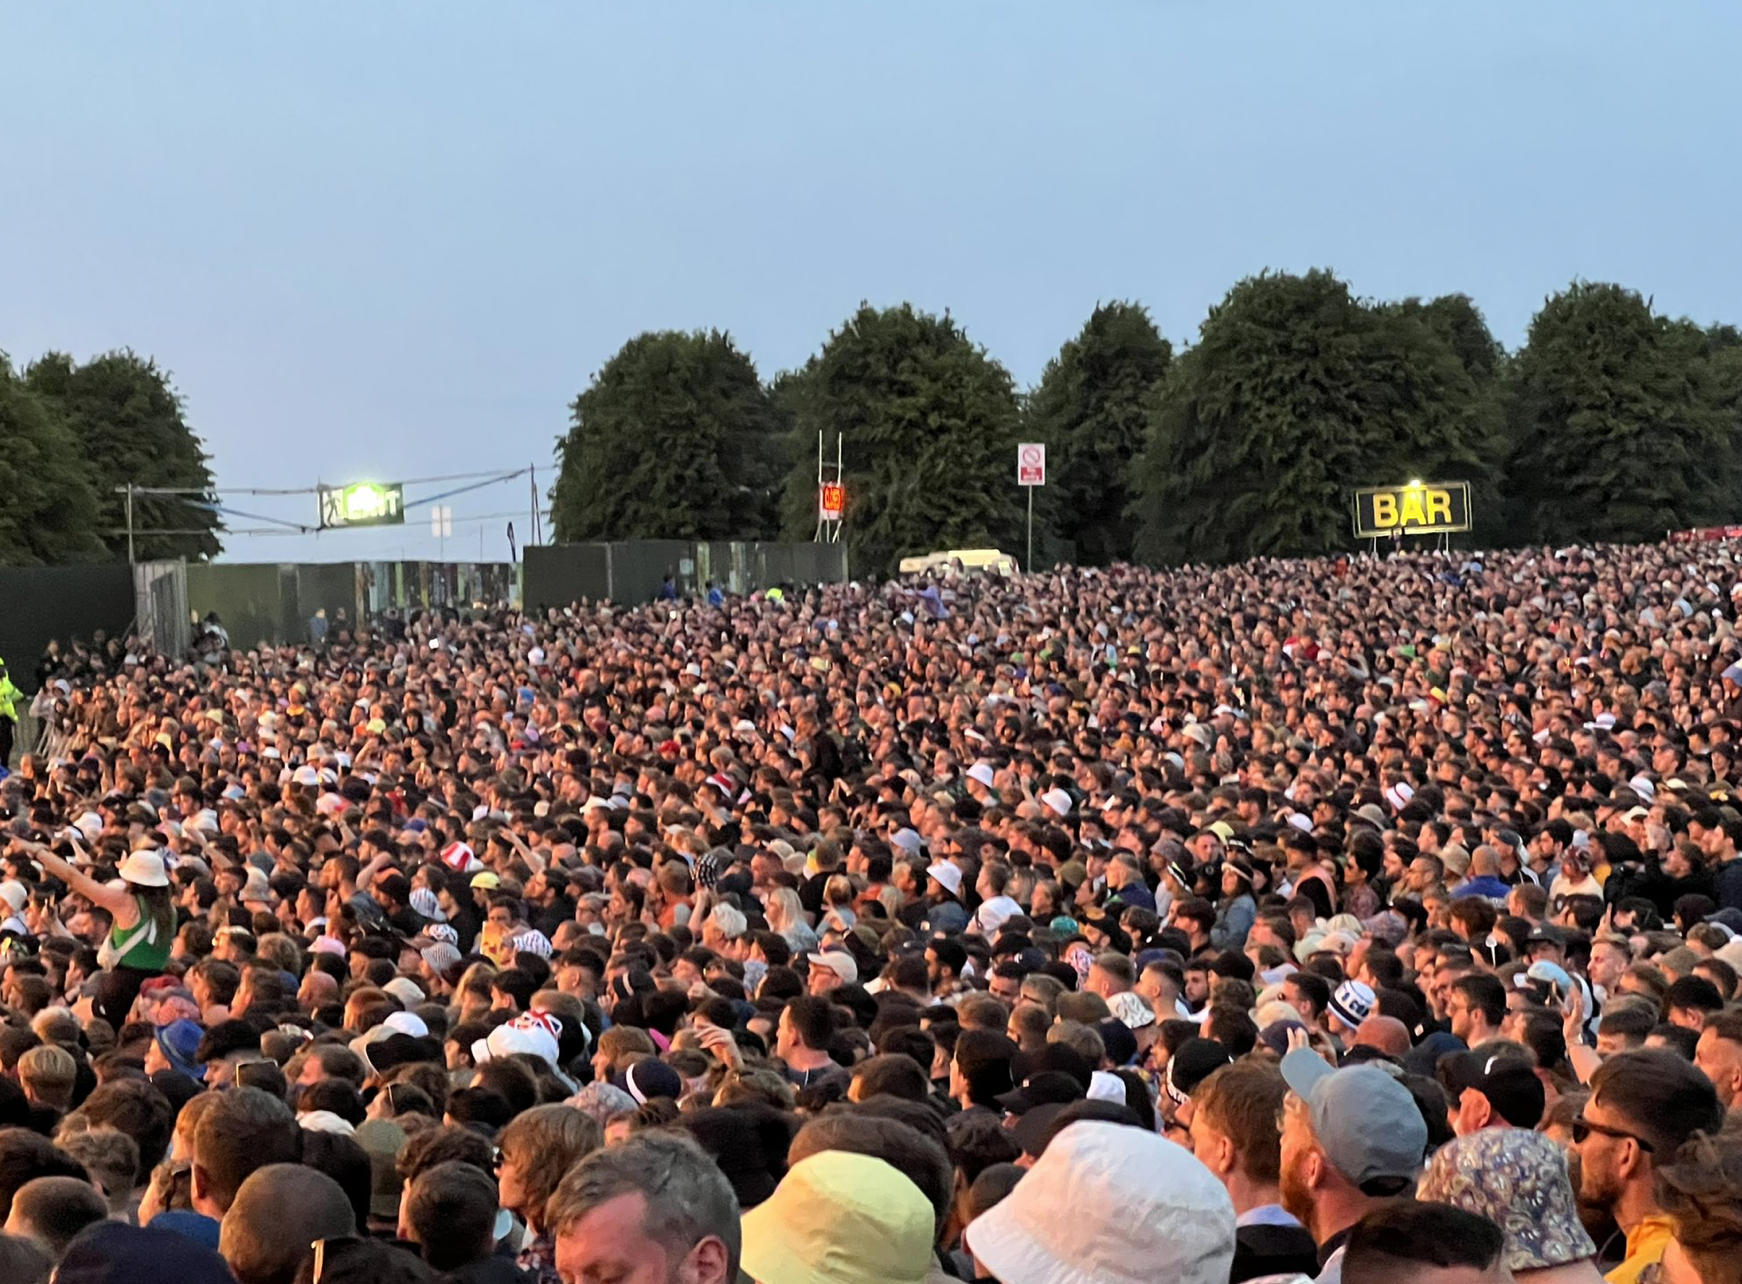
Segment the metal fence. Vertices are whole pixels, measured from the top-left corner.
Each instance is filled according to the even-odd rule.
[[[283,645],[306,641],[311,617],[324,608],[331,628],[377,617],[390,609],[461,608],[509,605],[518,597],[518,567],[510,563],[456,563],[393,561],[375,562],[256,564],[231,563],[197,564],[187,566],[187,599],[190,613],[198,618],[215,611],[235,646],[246,649],[262,645]]]
[[[846,581],[848,569],[845,544],[740,542],[626,541],[532,546],[525,550],[524,603],[535,610],[603,599],[628,605],[656,599],[666,577],[671,576],[680,595],[701,594],[711,582],[736,596],[776,586],[802,587]]]
[[[180,655],[186,652],[190,643],[191,622],[187,588],[187,563],[179,560],[137,563],[133,568],[135,603],[135,629],[144,647],[169,655]]]
[[[35,664],[49,641],[90,640],[99,630],[116,637],[135,629],[149,648],[180,656],[189,646],[193,622],[215,612],[238,649],[306,641],[309,619],[324,608],[332,625],[376,618],[389,609],[453,608],[524,603],[535,609],[591,599],[630,604],[654,600],[669,575],[682,595],[700,594],[713,582],[736,596],[775,586],[801,588],[848,578],[845,544],[749,542],[628,541],[527,547],[523,564],[408,561],[316,563],[190,563],[175,561],[0,569],[0,652],[20,686],[33,694]]]

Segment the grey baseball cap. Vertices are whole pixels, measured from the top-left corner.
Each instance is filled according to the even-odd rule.
[[[1422,1168],[1428,1141],[1427,1125],[1411,1093],[1397,1078],[1371,1064],[1334,1068],[1309,1049],[1296,1049],[1282,1058],[1281,1069],[1287,1085],[1306,1103],[1315,1138],[1331,1164],[1350,1182],[1370,1194],[1397,1193],[1389,1190],[1367,1190],[1370,1182],[1389,1186],[1412,1181]]]

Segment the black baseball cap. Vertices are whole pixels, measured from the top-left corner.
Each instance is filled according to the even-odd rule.
[[[1437,1070],[1448,1087],[1454,1109],[1464,1090],[1475,1090],[1485,1097],[1496,1114],[1515,1127],[1535,1129],[1541,1121],[1546,1102],[1545,1088],[1530,1063],[1518,1057],[1481,1056],[1473,1052],[1460,1052],[1443,1057]]]
[[[1020,1087],[997,1097],[998,1105],[1011,1114],[1022,1115],[1043,1104],[1062,1104],[1084,1098],[1084,1088],[1075,1077],[1063,1071],[1052,1070],[1035,1073],[1025,1080]]]

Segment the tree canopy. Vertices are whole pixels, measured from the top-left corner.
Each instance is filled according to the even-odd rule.
[[[1173,349],[1140,304],[1116,302],[1097,306],[1078,336],[1066,342],[1057,357],[1050,361],[1024,407],[1022,438],[1048,444],[1049,475],[1041,510],[1052,531],[1075,544],[1074,560],[1080,564],[1102,565],[1132,558],[1137,527],[1132,513],[1131,464],[1144,445],[1153,400],[1168,371]]]
[[[891,573],[900,557],[944,548],[994,545],[1012,549],[1021,529],[1021,497],[1015,481],[1014,448],[1018,438],[1019,408],[1013,380],[1007,370],[973,342],[949,315],[936,316],[905,305],[879,310],[864,303],[802,368],[780,379],[776,393],[793,423],[793,459],[787,487],[786,532],[792,538],[809,538],[816,522],[816,440],[820,430],[831,461],[837,434],[843,438],[850,566],[859,574]]]
[[[1266,273],[1241,282],[1207,315],[1197,344],[1174,362],[1156,400],[1149,440],[1138,464],[1139,555],[1155,560],[1225,561],[1254,556],[1298,556],[1349,548],[1351,543],[1351,490],[1357,486],[1395,484],[1418,476],[1491,487],[1502,440],[1495,411],[1429,307],[1383,307],[1357,298],[1327,270],[1302,275]]]
[[[749,357],[723,331],[645,333],[627,342],[573,402],[570,429],[559,441],[559,469],[552,496],[555,537],[565,541],[637,539],[758,539],[773,533],[780,470],[778,414]]]
[[[7,499],[0,507],[0,564],[17,565],[50,564],[101,559],[104,549],[96,533],[98,505],[83,447],[52,401],[38,394],[17,374],[4,354],[0,354],[0,491]]]
[[[1526,344],[1514,358],[1508,408],[1514,448],[1508,471],[1508,489],[1517,511],[1518,535],[1535,540],[1637,541],[1661,538],[1668,529],[1742,518],[1731,498],[1738,444],[1738,364],[1732,330],[1710,330],[1657,316],[1642,295],[1614,284],[1579,282],[1548,299],[1531,324]]]
[[[172,387],[168,375],[152,360],[124,350],[104,354],[78,365],[66,354],[50,352],[31,365],[25,378],[30,388],[53,407],[77,440],[95,490],[99,534],[112,556],[126,557],[125,497],[115,491],[120,486],[195,488],[205,493],[206,504],[195,502],[201,497],[135,496],[133,524],[140,531],[167,530],[196,532],[179,535],[140,534],[135,538],[135,556],[140,560],[167,558],[210,559],[220,551],[221,516],[210,506],[213,480],[204,446],[185,421],[182,400]]]

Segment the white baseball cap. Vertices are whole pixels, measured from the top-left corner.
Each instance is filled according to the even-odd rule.
[[[807,958],[812,965],[826,968],[836,973],[844,984],[854,984],[858,979],[858,970],[856,961],[850,953],[840,950],[832,950],[824,952],[807,954]]]

